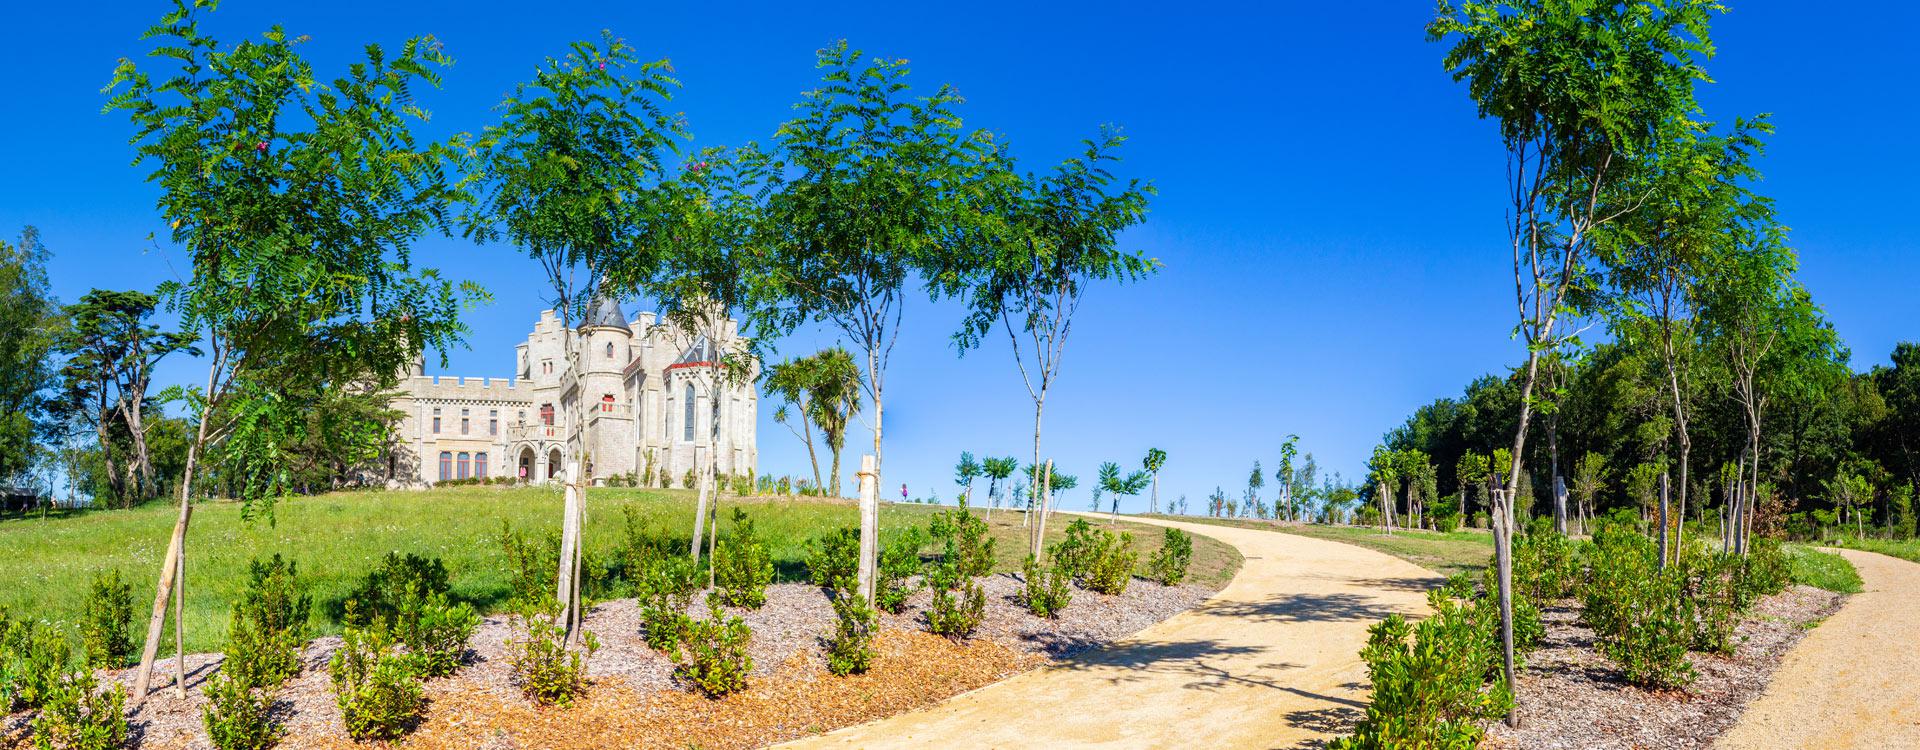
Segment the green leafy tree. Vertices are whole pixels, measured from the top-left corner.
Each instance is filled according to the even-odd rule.
[[[66,409],[91,426],[106,464],[113,493],[124,505],[148,497],[157,485],[144,420],[153,368],[165,357],[180,350],[196,355],[191,334],[164,331],[147,322],[159,300],[146,292],[94,289],[64,311],[69,324],[59,337],[59,349],[67,360],[60,373],[62,402]],[[123,471],[116,469],[114,429],[116,422],[123,426],[132,452]]]
[[[1298,454],[1297,443],[1298,435],[1289,435],[1282,445],[1280,451],[1280,460],[1275,472],[1275,484],[1279,491],[1279,497],[1276,502],[1276,516],[1289,520],[1298,520],[1298,510],[1295,502],[1295,470],[1294,461]]]
[[[814,472],[815,486],[839,496],[840,460],[845,443],[846,428],[861,408],[862,389],[859,371],[850,354],[840,347],[831,347],[808,357],[790,360],[770,368],[767,389],[797,410],[800,415],[796,420],[783,405],[775,412],[775,420],[793,429],[792,422],[798,421],[802,428],[794,433],[807,445]],[[832,454],[831,485],[823,484],[817,458],[815,458],[812,429],[819,428]]]
[[[1248,477],[1244,508],[1248,514],[1256,513],[1264,518],[1265,512],[1263,503],[1260,499],[1259,494],[1264,485],[1264,474],[1259,461],[1256,460]]]
[[[872,59],[840,42],[818,52],[821,86],[804,94],[796,117],[779,128],[773,140],[784,180],[767,204],[767,221],[780,228],[765,257],[773,303],[760,312],[769,328],[790,327],[806,322],[826,323],[842,332],[864,358],[864,387],[871,406],[876,483],[884,473],[885,373],[896,341],[909,283],[918,277],[937,293],[965,217],[958,193],[976,180],[979,140],[963,131],[956,109],[960,97],[946,85],[925,96],[914,96],[907,81],[909,70],[904,59]]]
[[[1005,457],[987,457],[982,460],[982,471],[989,479],[989,501],[988,516],[1000,503],[1000,495],[998,491],[1002,482],[1012,476],[1018,467],[1017,459],[1010,456]]]
[[[1163,450],[1156,448],[1150,448],[1143,460],[1143,467],[1152,477],[1149,513],[1159,513],[1158,496],[1158,477],[1167,459],[1167,454]]]
[[[206,347],[210,367],[204,387],[174,390],[198,421],[180,484],[181,508],[157,593],[155,611],[164,611],[185,539],[194,474],[210,443],[221,444],[224,467],[250,513],[272,511],[272,499],[287,490],[289,474],[281,458],[286,435],[300,424],[300,407],[262,374],[293,371],[321,381],[343,380],[368,372],[399,372],[425,347],[444,349],[459,339],[459,307],[479,290],[460,289],[410,262],[412,244],[422,235],[446,229],[450,207],[465,196],[448,177],[447,164],[458,152],[443,143],[420,143],[411,128],[427,116],[415,94],[439,84],[438,70],[451,61],[431,37],[409,39],[395,54],[369,44],[364,59],[330,82],[317,76],[298,50],[301,40],[276,27],[259,39],[226,44],[200,31],[197,17],[213,3],[180,1],[141,37],[152,44],[149,67],[122,59],[109,86],[109,110],[126,113],[136,129],[132,142],[157,191],[160,217],[191,262],[189,278],[161,285],[159,295]],[[162,624],[157,616],[150,626],[134,699],[143,699]]]
[[[971,493],[973,482],[981,474],[982,468],[971,452],[963,451],[956,466],[955,472],[956,484],[962,488],[959,503],[963,507],[969,505],[972,498]]]
[[[1646,155],[1692,121],[1697,111],[1693,85],[1707,78],[1702,61],[1712,52],[1707,23],[1720,6],[1708,0],[1641,0],[1603,5],[1573,0],[1516,0],[1509,2],[1442,3],[1427,31],[1431,41],[1452,41],[1443,63],[1457,81],[1465,82],[1480,115],[1497,120],[1509,171],[1507,216],[1518,314],[1516,333],[1528,349],[1512,455],[1524,458],[1528,421],[1534,406],[1541,357],[1569,343],[1571,326],[1562,324],[1592,307],[1595,283],[1595,229],[1633,210],[1637,198],[1621,190]],[[1511,541],[1514,509],[1496,493],[1494,517],[1505,678],[1512,685]],[[1522,462],[1515,461],[1505,483],[1506,490],[1518,490]]]
[[[977,204],[982,220],[972,227],[969,250],[954,256],[961,264],[947,271],[964,290],[969,314],[953,339],[962,351],[979,346],[997,327],[1005,332],[1034,407],[1034,462],[1040,462],[1045,402],[1058,375],[1073,316],[1095,282],[1127,282],[1155,273],[1159,261],[1117,249],[1118,233],[1143,221],[1152,187],[1137,180],[1118,181],[1109,170],[1124,139],[1116,131],[1105,131],[1087,143],[1084,155],[1064,161],[1049,175],[1022,174],[1004,150],[995,152]],[[1044,560],[1045,507],[1029,532],[1030,553]],[[1044,486],[1033,487],[1037,507],[1047,494]]]
[[[1479,496],[1480,491],[1485,485],[1491,470],[1488,456],[1477,453],[1466,453],[1461,455],[1456,465],[1456,475],[1459,486],[1459,511],[1462,519],[1468,518],[1471,512],[1473,499]]]
[[[1144,471],[1137,471],[1122,475],[1117,464],[1112,462],[1105,462],[1099,468],[1099,487],[1111,497],[1110,523],[1117,522],[1118,508],[1122,497],[1134,496],[1145,490],[1152,476]]]
[[[51,356],[60,326],[60,309],[49,288],[45,270],[48,254],[35,227],[24,228],[17,243],[0,242],[0,483],[11,484],[21,482],[35,464],[39,453],[35,437],[45,427],[54,375]]]
[[[500,105],[501,120],[485,129],[475,147],[480,168],[475,177],[481,198],[465,223],[469,237],[509,242],[536,261],[545,273],[563,332],[566,375],[579,373],[581,349],[575,324],[592,322],[588,315],[604,305],[619,311],[608,278],[618,263],[625,278],[652,278],[635,266],[663,264],[658,231],[681,226],[671,215],[673,196],[661,186],[668,179],[665,163],[685,135],[684,124],[665,110],[677,85],[666,60],[642,61],[634,48],[608,34],[599,43],[576,41],[563,58],[546,58],[529,80],[518,85]],[[579,620],[580,519],[585,516],[585,485],[592,474],[590,432],[584,429],[586,397],[572,397],[566,449],[578,473],[569,473],[558,584],[559,623],[571,643]],[[698,561],[710,501],[708,484],[702,482],[692,538],[692,555]]]
[[[1594,515],[1596,498],[1607,488],[1607,469],[1605,456],[1589,450],[1575,463],[1570,491],[1575,503],[1576,512],[1581,521],[1581,531],[1586,531],[1586,525]]]

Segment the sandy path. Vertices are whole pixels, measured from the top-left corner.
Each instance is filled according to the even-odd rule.
[[[1229,585],[1203,604],[1108,647],[962,695],[930,707],[780,746],[786,748],[945,748],[1108,747],[1280,748],[1310,746],[1358,718],[1365,709],[1365,667],[1358,657],[1369,626],[1393,612],[1425,613],[1425,590],[1440,582],[1436,574],[1396,558],[1356,546],[1263,530],[1130,518],[1134,522],[1170,526],[1220,539],[1238,548],[1246,562]]]
[[[1865,590],[1849,598],[1839,611],[1815,629],[1788,654],[1764,694],[1747,709],[1736,726],[1721,738],[1716,747],[1726,750],[1805,748],[1920,748],[1920,645],[1915,644],[1914,617],[1920,614],[1920,564],[1870,552],[1839,550],[1859,571]]]

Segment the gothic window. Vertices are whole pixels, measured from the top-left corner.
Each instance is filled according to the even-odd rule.
[[[542,425],[551,426],[554,424],[554,410],[552,404],[542,404],[540,408],[540,414]]]
[[[693,386],[689,383],[684,390],[684,398],[683,441],[690,442],[694,441],[695,425],[695,398]]]
[[[457,478],[463,480],[469,478],[470,461],[470,454],[466,452],[460,452],[457,457]]]
[[[439,454],[439,480],[444,481],[452,478],[452,453],[444,451]]]
[[[441,409],[435,406],[432,410],[432,424],[431,429],[432,433],[437,434],[441,432]]]
[[[470,431],[469,409],[461,408],[460,433],[466,436]]]
[[[612,394],[604,394],[601,400],[601,412],[609,413],[614,410],[615,398]]]
[[[605,347],[605,354],[606,358],[611,359],[614,357],[615,351],[615,347],[612,342],[608,342]]]
[[[498,433],[498,409],[489,410],[489,419],[488,434],[495,437]]]
[[[474,453],[473,476],[483,478],[488,476],[488,454],[485,452]]]

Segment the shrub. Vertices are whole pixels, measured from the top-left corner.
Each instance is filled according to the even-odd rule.
[[[379,620],[392,620],[400,611],[403,600],[435,594],[445,594],[450,591],[449,578],[444,563],[438,558],[427,559],[410,553],[403,556],[390,552],[377,567],[346,597],[341,622],[345,627],[364,628]]]
[[[349,629],[343,635],[343,644],[331,659],[329,667],[338,705],[350,737],[356,741],[398,739],[416,725],[424,712],[425,700],[421,679],[414,669],[410,658],[398,652],[386,634],[378,630],[359,631]]]
[[[1513,621],[1513,636],[1517,670],[1519,660],[1536,649],[1545,636],[1545,630],[1540,611],[1532,598],[1527,595],[1522,584],[1523,575],[1516,564],[1513,577],[1514,589],[1511,594]],[[1495,623],[1489,628],[1497,628],[1497,568],[1491,563],[1483,570],[1481,602],[1485,610],[1495,613]],[[1455,584],[1457,596],[1468,596],[1463,591],[1471,591],[1472,587],[1464,579]],[[1501,635],[1494,629],[1491,637],[1498,641]]]
[[[1462,524],[1462,518],[1457,508],[1445,507],[1438,510],[1429,517],[1432,528],[1437,531],[1444,533],[1449,533],[1459,530]]]
[[[710,697],[720,697],[746,687],[746,678],[752,667],[752,660],[746,649],[752,633],[742,618],[727,616],[717,605],[709,604],[709,618],[702,620],[688,620],[676,654],[676,675]]]
[[[1792,579],[1791,564],[1779,541],[1775,539],[1762,537],[1754,540],[1748,554],[1736,572],[1736,593],[1742,610],[1748,608],[1760,597],[1776,594],[1784,590]]]
[[[1053,566],[1042,567],[1034,557],[1029,554],[1023,566],[1024,587],[1022,600],[1033,615],[1053,619],[1071,602],[1071,574],[1058,563],[1057,557]]]
[[[857,581],[859,557],[859,528],[848,526],[837,529],[810,541],[807,562],[810,579],[815,585],[832,591],[851,592],[857,588]]]
[[[870,667],[875,654],[872,642],[875,630],[876,613],[859,597],[836,596],[832,602],[837,619],[836,632],[827,642],[827,661],[829,672],[840,676],[866,672]]]
[[[1098,537],[1094,529],[1085,519],[1075,518],[1066,527],[1064,538],[1050,548],[1049,554],[1053,561],[1073,578],[1083,578],[1092,566],[1092,557],[1097,556]]]
[[[297,674],[300,669],[299,653],[306,640],[312,602],[298,576],[296,565],[277,554],[266,562],[255,560],[249,566],[249,586],[232,608],[232,621],[222,671],[250,686],[276,687]]]
[[[129,731],[125,713],[126,690],[116,682],[109,691],[99,691],[96,680],[90,672],[63,674],[54,681],[38,716],[32,723],[33,744],[40,750],[116,750],[125,746]]]
[[[920,549],[926,542],[920,527],[911,527],[896,537],[880,551],[875,582],[876,605],[882,610],[894,613],[900,612],[906,602],[919,588],[910,581],[921,569]]]
[[[401,601],[399,613],[391,625],[391,632],[399,642],[405,646],[418,672],[425,677],[442,677],[454,674],[465,657],[469,640],[480,624],[480,617],[467,603],[451,603],[445,593],[436,593],[423,596],[409,596]]]
[[[1117,595],[1124,593],[1132,578],[1133,570],[1138,558],[1138,553],[1132,549],[1133,539],[1132,534],[1122,533],[1117,535],[1110,531],[1100,530],[1095,550],[1089,555],[1089,567],[1086,572],[1086,582],[1089,588],[1102,594]]]
[[[543,544],[513,529],[508,521],[502,519],[500,543],[508,561],[509,585],[514,608],[544,611],[558,608],[555,597],[554,576],[558,568],[559,551],[557,537]]]
[[[1480,723],[1504,715],[1511,707],[1511,694],[1499,680],[1488,686],[1487,676],[1499,674],[1501,655],[1496,641],[1490,637],[1486,623],[1498,621],[1497,610],[1482,599],[1477,602],[1457,597],[1467,586],[1463,577],[1445,589],[1428,595],[1436,614],[1411,626],[1397,613],[1370,628],[1368,644],[1362,650],[1372,685],[1372,700],[1353,735],[1334,740],[1329,746],[1334,750],[1384,750],[1402,748],[1442,748],[1468,750],[1477,746],[1483,735]]]
[[[131,585],[123,581],[120,572],[116,569],[94,576],[80,621],[80,630],[86,663],[89,668],[104,669],[118,668],[126,665],[133,655],[134,646],[132,638],[134,607]]]
[[[990,537],[987,523],[967,509],[961,508],[937,513],[931,523],[932,535],[943,542],[943,561],[956,566],[960,574],[969,577],[983,576],[991,572],[995,556],[996,541]]]
[[[517,633],[508,640],[508,660],[524,695],[535,704],[545,706],[567,706],[588,690],[587,671],[590,658],[599,648],[598,640],[591,632],[582,630],[582,649],[569,650],[565,642],[565,632],[551,614],[524,612],[514,618]]]
[[[962,574],[954,563],[941,563],[929,576],[929,583],[934,591],[932,602],[925,614],[930,632],[956,639],[966,638],[976,630],[984,615],[985,597],[983,588],[970,577]]]
[[[732,510],[734,529],[731,534],[720,539],[713,550],[712,562],[717,587],[709,596],[709,602],[755,610],[766,603],[765,588],[772,582],[774,570],[770,555],[755,529],[752,521],[743,509],[737,507]]]
[[[689,556],[666,554],[647,560],[635,584],[645,639],[650,647],[663,652],[672,650],[685,626],[686,612],[698,587],[697,566]]]
[[[1164,530],[1162,547],[1149,559],[1148,567],[1151,576],[1167,587],[1181,583],[1186,576],[1193,552],[1192,536],[1180,530],[1169,527]]]
[[[40,708],[49,701],[67,670],[72,655],[66,635],[49,624],[34,620],[6,621],[4,613],[0,613],[0,713],[11,707]]]
[[[211,743],[220,750],[264,750],[274,745],[283,733],[270,712],[273,699],[269,690],[248,684],[223,672],[208,678],[205,689],[206,702],[201,712]]]
[[[1620,664],[1627,681],[1647,688],[1680,687],[1694,676],[1685,655],[1696,639],[1696,604],[1686,594],[1685,565],[1657,570],[1657,550],[1652,540],[1626,524],[1611,520],[1602,524],[1596,532],[1588,582],[1583,597],[1583,617],[1594,628],[1599,652]]]
[[[1534,601],[1556,601],[1576,595],[1579,587],[1581,570],[1576,552],[1578,544],[1564,535],[1542,528],[1515,540],[1512,553],[1515,588]]]
[[[696,488],[696,479],[694,470],[689,468],[684,474],[681,479],[681,487],[691,489]]]

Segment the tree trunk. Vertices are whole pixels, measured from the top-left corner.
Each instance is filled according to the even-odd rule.
[[[1030,493],[1030,506],[1026,515],[1029,535],[1029,552],[1038,560],[1044,559],[1044,534],[1045,518],[1044,513],[1035,518],[1036,512],[1041,511],[1043,483],[1050,485],[1050,476],[1036,476],[1032,479]],[[1032,466],[1036,467],[1036,472],[1042,471],[1041,451],[1045,393],[1043,388],[1040,397],[1035,399],[1035,415]],[[1050,474],[1051,462],[1046,462],[1044,471]]]
[[[877,565],[878,511],[878,485],[875,471],[876,461],[873,456],[862,456],[859,487],[859,557],[857,567],[857,595],[871,607],[875,601],[875,574]]]
[[[147,698],[152,668],[158,653],[170,591],[179,578],[180,560],[185,553],[186,535],[192,510],[191,491],[200,453],[207,439],[209,419],[213,412],[214,386],[218,381],[217,377],[226,359],[217,345],[214,349],[214,360],[209,369],[206,391],[208,403],[196,425],[195,439],[190,443],[179,491],[180,509],[163,563],[149,625],[135,682],[133,701],[137,707]],[[176,617],[176,631],[182,628]],[[184,672],[178,677],[184,681]]]
[[[1498,586],[1497,597],[1501,616],[1501,635],[1503,647],[1503,671],[1508,686],[1513,686],[1514,660],[1512,625],[1512,528],[1511,501],[1504,490],[1496,490],[1493,494],[1494,535]],[[1514,711],[1508,715],[1509,726],[1517,726],[1519,702],[1516,695],[1514,702]]]
[[[1659,568],[1663,570],[1669,565],[1669,474],[1662,473],[1659,491],[1659,510],[1658,514],[1659,532],[1658,536]]]

